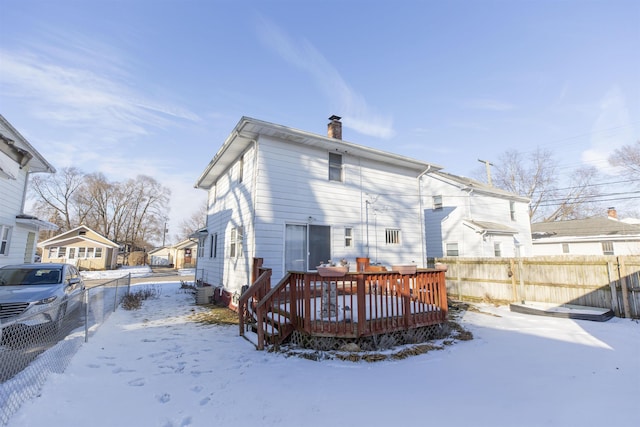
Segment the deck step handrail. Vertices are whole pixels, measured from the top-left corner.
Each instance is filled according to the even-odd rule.
[[[279,282],[257,302],[255,309],[258,321],[257,325],[258,345],[259,350],[263,349],[266,343],[265,330],[264,324],[268,324],[272,328],[278,329],[279,334],[275,336],[270,336],[271,343],[277,345],[281,343],[294,330],[295,314],[290,311],[284,311],[281,307],[284,305],[291,304],[291,293],[287,292],[290,282],[290,273],[287,273]]]
[[[244,336],[244,331],[250,316],[253,317],[256,308],[252,306],[249,310],[249,302],[256,303],[262,299],[269,291],[270,287],[270,280],[272,273],[272,269],[261,269],[261,273],[256,280],[240,297],[238,301],[239,330],[240,336]]]

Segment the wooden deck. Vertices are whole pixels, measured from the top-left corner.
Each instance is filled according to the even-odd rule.
[[[341,277],[324,277],[315,272],[289,272],[275,287],[271,287],[271,270],[261,268],[258,261],[255,270],[256,277],[253,284],[239,299],[238,308],[240,324],[240,335],[244,335],[247,325],[251,323],[255,327],[258,337],[257,349],[262,349],[268,344],[280,344],[295,330],[313,336],[344,338],[358,338],[433,325],[445,322],[447,318],[447,301],[444,271],[432,269],[419,269],[413,274],[401,274],[397,271],[349,273]]]

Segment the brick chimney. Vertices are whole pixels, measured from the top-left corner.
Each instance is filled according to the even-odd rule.
[[[328,125],[328,137],[342,140],[342,128],[341,117],[335,115],[331,115],[333,116],[329,117],[330,122]]]
[[[608,213],[608,217],[612,219],[618,219],[617,215],[617,211],[616,211],[615,207],[609,207],[607,213]]]

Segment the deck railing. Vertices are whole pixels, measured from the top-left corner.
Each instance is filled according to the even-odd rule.
[[[266,343],[278,344],[293,330],[299,330],[311,335],[353,338],[410,329],[442,323],[447,319],[447,299],[444,272],[432,269],[421,269],[413,274],[401,274],[397,272],[378,272],[348,273],[342,277],[323,277],[315,272],[290,272],[276,286],[265,292],[267,284],[263,275],[240,297],[240,332],[243,336],[248,316],[255,314],[258,339],[257,348],[262,349]],[[246,310],[246,315],[241,314]]]

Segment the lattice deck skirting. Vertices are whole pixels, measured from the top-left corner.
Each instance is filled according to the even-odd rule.
[[[354,348],[355,351],[375,351],[386,350],[400,345],[424,343],[430,340],[446,338],[452,330],[446,322],[441,324],[433,325],[407,330],[385,333],[376,335],[357,338],[349,338],[314,336],[305,334],[299,331],[294,331],[290,338],[289,345],[301,348],[322,351],[338,351],[347,348]]]

